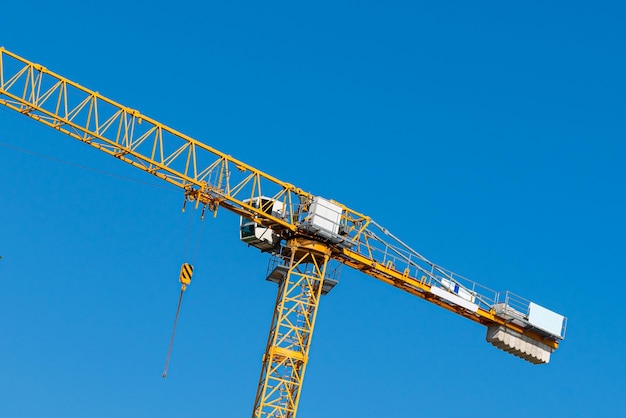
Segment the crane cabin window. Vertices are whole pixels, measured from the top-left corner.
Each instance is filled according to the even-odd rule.
[[[240,240],[245,243],[256,247],[264,251],[266,251],[276,247],[280,241],[280,237],[269,228],[242,216],[240,219]],[[283,203],[270,198],[262,197],[244,200],[245,203],[256,209],[260,209],[262,213],[256,214],[262,216],[263,213],[276,217],[282,217],[284,207]]]

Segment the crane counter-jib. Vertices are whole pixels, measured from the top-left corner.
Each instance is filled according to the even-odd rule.
[[[513,332],[522,334],[555,350],[565,334],[566,318],[554,313],[508,291],[497,292],[439,266],[431,262],[407,246],[373,221],[364,235],[371,237],[365,241],[357,242],[354,246],[344,248],[338,257],[344,259],[344,263],[390,284],[484,325],[488,326],[502,326]],[[375,228],[388,239],[384,239],[373,232]]]
[[[289,297],[278,299],[262,372],[254,415],[263,416],[270,410],[286,410],[295,417],[319,296],[328,292],[329,287],[324,285],[327,260],[332,259],[487,327],[487,340],[495,346],[534,363],[546,363],[565,333],[566,318],[509,292],[495,292],[431,262],[368,217],[337,202],[314,195],[276,178],[134,110],[0,47],[0,104],[93,147],[180,188],[187,199],[215,211],[222,207],[241,216],[240,234],[243,241],[264,251],[279,253],[288,247],[296,250],[283,252],[284,264],[281,271],[270,278],[280,284],[279,291],[289,293]],[[305,316],[306,328],[289,328],[293,322],[288,316],[295,312]],[[293,369],[290,383],[278,376],[286,365]],[[281,301],[297,301],[297,306],[289,306]],[[301,264],[314,266],[303,270]]]

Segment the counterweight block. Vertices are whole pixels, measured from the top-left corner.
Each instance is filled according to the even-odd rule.
[[[549,362],[550,356],[555,349],[547,345],[501,325],[488,326],[486,340],[496,347],[509,353],[521,358],[534,364],[545,364]]]

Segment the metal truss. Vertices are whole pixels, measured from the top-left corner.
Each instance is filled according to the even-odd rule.
[[[288,242],[286,247],[287,255],[282,266],[277,266],[279,290],[271,325],[253,411],[253,418],[293,418],[296,414],[306,367],[308,361],[309,351],[327,265],[331,251],[327,246],[314,241],[295,239]]]

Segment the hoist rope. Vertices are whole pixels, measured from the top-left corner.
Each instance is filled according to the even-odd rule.
[[[188,255],[189,251],[189,244],[191,240],[192,227],[193,221],[193,214],[190,210],[189,219],[189,221],[187,235],[186,243],[185,245],[184,260],[187,260]],[[190,261],[193,262],[193,260]]]
[[[206,224],[202,220],[201,223],[200,229],[197,234],[196,241],[193,249],[193,253],[190,259],[188,258],[190,250],[190,244],[192,240],[193,220],[193,213],[190,213],[190,218],[189,222],[188,227],[187,237],[185,246],[184,259],[193,264],[195,261],[200,245],[204,228]]]
[[[171,357],[177,324],[182,304],[183,294],[187,286],[190,282],[191,276],[191,271],[193,271],[193,265],[184,262],[180,280],[182,284],[180,293],[173,327],[162,377],[167,377],[167,373]],[[186,241],[184,259],[187,260],[188,258],[190,244],[193,226],[193,214],[190,214],[187,237]],[[190,261],[193,262],[195,259],[199,248],[203,230],[204,230],[204,223],[202,223],[196,240],[195,247],[193,251],[193,255]],[[188,276],[188,280],[183,280],[183,271],[186,267],[191,269]]]
[[[184,290],[184,287],[181,289],[176,312],[175,319],[174,323],[167,355],[163,373],[162,376],[163,378],[167,377],[167,373],[170,360],[174,341],[175,333],[181,307]]]
[[[201,225],[200,230],[197,237],[194,252],[191,260],[193,264],[195,261],[198,251],[204,228],[206,224],[205,222],[201,222]]]

